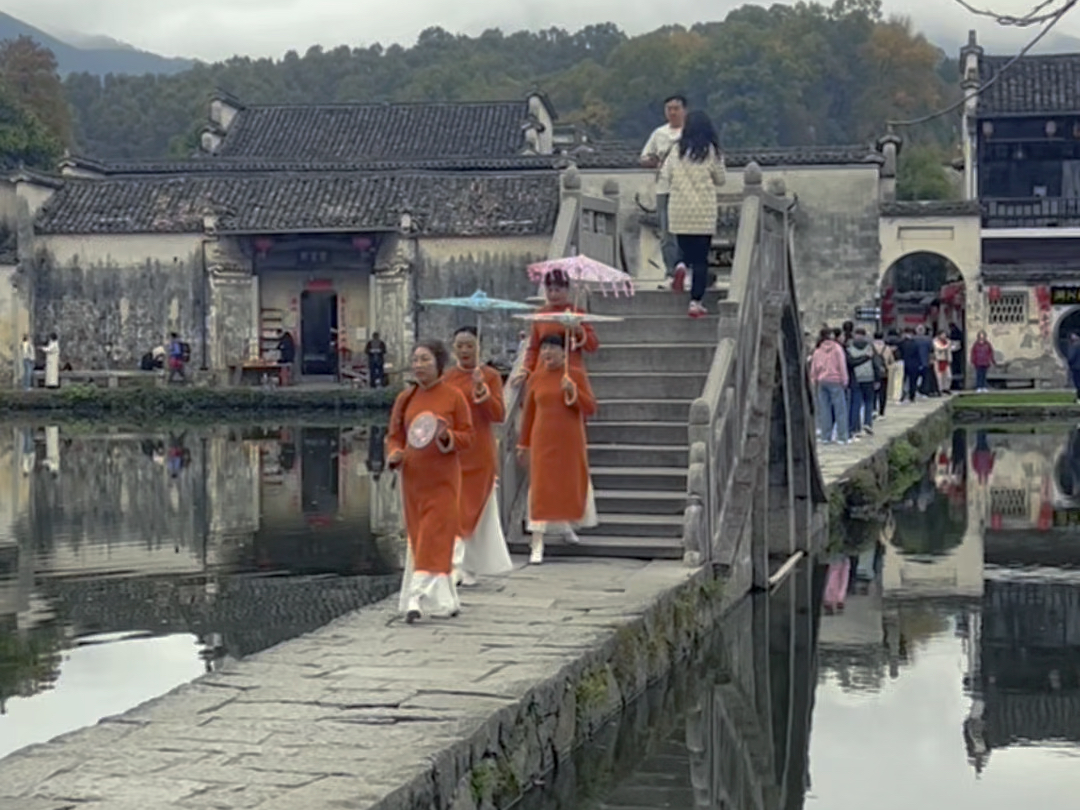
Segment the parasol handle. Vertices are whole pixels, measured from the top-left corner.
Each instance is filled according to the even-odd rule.
[[[571,328],[569,323],[566,328],[564,358],[564,375],[568,376],[569,360],[572,343],[571,342]]]

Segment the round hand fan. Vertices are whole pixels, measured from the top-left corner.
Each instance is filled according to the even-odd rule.
[[[431,443],[435,436],[438,426],[438,420],[433,413],[424,411],[413,420],[408,429],[408,444],[415,449],[423,449]]]

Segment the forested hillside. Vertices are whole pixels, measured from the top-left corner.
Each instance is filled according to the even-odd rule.
[[[480,100],[515,98],[534,88],[548,93],[564,121],[579,121],[596,137],[641,141],[660,120],[663,97],[678,91],[715,117],[729,146],[764,146],[863,142],[882,134],[887,119],[912,117],[936,109],[957,96],[956,63],[902,22],[882,20],[878,0],[839,0],[833,5],[743,6],[719,22],[667,28],[631,39],[613,24],[591,26],[573,34],[559,29],[505,35],[496,29],[475,37],[456,36],[437,28],[425,30],[413,47],[312,49],[302,56],[292,52],[279,61],[236,58],[216,65],[201,65],[172,76],[116,76],[68,75],[63,84],[72,110],[74,146],[82,153],[103,157],[148,157],[191,152],[206,118],[208,95],[218,87],[251,104],[369,101]],[[946,117],[904,135],[913,140],[944,145],[955,141],[955,117]]]

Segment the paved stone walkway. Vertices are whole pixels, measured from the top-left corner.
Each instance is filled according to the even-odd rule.
[[[694,574],[680,562],[568,559],[516,569],[510,577],[462,591],[464,609],[458,619],[407,626],[394,616],[395,598],[340,619],[316,632],[247,658],[130,712],[0,760],[0,809],[5,810],[162,810],[169,808],[261,808],[265,810],[313,810],[396,806],[392,794],[431,765],[431,756],[475,734],[499,709],[517,704],[528,691],[613,636],[616,630]]]
[[[862,435],[857,441],[847,445],[818,443],[818,456],[825,485],[829,487],[842,478],[854,467],[884,448],[894,439],[902,435],[931,415],[947,407],[948,398],[928,398],[909,404],[899,405],[891,402],[887,406],[885,419],[875,419],[873,436]]]

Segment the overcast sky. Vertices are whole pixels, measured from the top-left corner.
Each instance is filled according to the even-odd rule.
[[[375,42],[411,44],[422,29],[436,24],[456,33],[476,34],[491,26],[508,30],[564,27],[573,30],[595,22],[613,21],[633,35],[667,24],[721,19],[727,11],[744,3],[727,0],[669,0],[661,3],[632,0],[480,0],[458,3],[441,0],[404,0],[394,3],[354,0],[187,0],[174,4],[136,0],[0,0],[0,9],[46,31],[76,31],[86,34],[104,34],[158,54],[217,60],[236,54],[279,57],[291,49],[303,53],[311,44],[365,46]],[[911,15],[922,30],[950,32],[952,41],[961,41],[974,18],[949,0],[885,0],[886,12]],[[1036,0],[975,0],[974,4],[1004,13],[1019,14],[1031,8]],[[1058,25],[1062,32],[1080,36],[1080,12]]]

